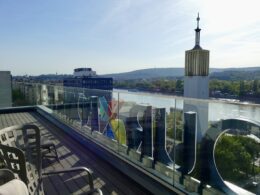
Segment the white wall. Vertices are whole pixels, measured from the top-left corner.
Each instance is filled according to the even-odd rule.
[[[184,81],[184,97],[194,98],[199,99],[208,99],[209,97],[209,77],[207,76],[185,76]],[[208,129],[208,103],[195,100],[185,100],[184,103],[184,112],[191,111],[193,111],[197,113],[197,140],[200,141],[200,140]]]
[[[184,97],[194,98],[199,99],[208,99],[209,97],[209,77],[207,76],[185,76],[184,81]]]

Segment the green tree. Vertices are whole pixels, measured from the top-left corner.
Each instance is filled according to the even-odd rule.
[[[253,89],[254,93],[257,93],[258,91],[258,80],[254,80],[253,83]]]
[[[176,83],[176,91],[181,91],[181,93],[184,89],[183,88],[183,81],[181,80],[177,80]]]
[[[18,89],[14,89],[13,91],[12,89],[12,97],[13,105],[16,106],[24,106],[29,105],[29,103],[25,98],[25,97],[22,92]]]
[[[260,150],[260,145],[252,139],[247,137],[241,136],[237,136],[225,134],[220,139],[217,144],[215,151],[215,158],[218,169],[222,177],[226,180],[228,180],[236,183],[242,179],[248,178],[249,174],[254,174],[254,161],[255,157],[259,154]]]
[[[176,118],[176,140],[177,140],[181,141],[182,139],[183,128],[182,111],[179,111],[175,110],[177,111],[172,111],[168,114],[167,115],[167,136],[170,138],[174,139],[174,135],[175,135],[174,131],[175,127],[175,116]]]
[[[241,96],[245,95],[245,82],[244,81],[240,81],[240,87],[239,96]]]

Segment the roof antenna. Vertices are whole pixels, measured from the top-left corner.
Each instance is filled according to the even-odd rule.
[[[197,28],[199,28],[199,24],[200,16],[199,18],[199,13],[198,11],[197,22]]]
[[[196,21],[197,19],[197,28],[195,30],[196,35],[195,36],[195,47],[193,48],[201,49],[200,44],[200,33],[201,29],[199,27],[199,20],[200,22],[199,12]]]

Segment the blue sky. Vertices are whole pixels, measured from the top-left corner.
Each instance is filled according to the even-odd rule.
[[[210,67],[247,67],[260,66],[260,0],[220,0],[216,1],[202,0],[46,0],[42,1],[38,0],[0,0],[0,70],[11,70],[13,75],[20,75],[27,74],[32,75],[52,73],[72,73],[75,67],[91,67],[100,74],[129,71],[139,69],[159,67],[184,67],[184,52],[194,46],[194,31],[197,13],[199,10],[201,19],[200,25],[202,29],[201,34],[201,47],[210,50]]]

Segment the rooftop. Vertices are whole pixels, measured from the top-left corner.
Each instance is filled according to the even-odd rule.
[[[32,123],[38,126],[41,131],[41,136],[47,137],[47,138],[55,143],[60,161],[59,163],[56,159],[44,158],[43,163],[43,171],[49,171],[53,170],[79,166],[84,166],[89,168],[93,171],[94,179],[94,186],[101,189],[104,194],[148,194],[150,193],[134,181],[97,156],[87,148],[82,146],[81,144],[66,134],[59,128],[50,122],[35,111],[26,111],[26,108],[24,112],[18,112],[14,110],[12,113],[0,114],[0,129],[14,125]],[[43,181],[44,189],[46,194],[81,194],[89,190],[89,186],[86,186],[87,182],[83,174],[71,173],[58,176],[44,176]]]

